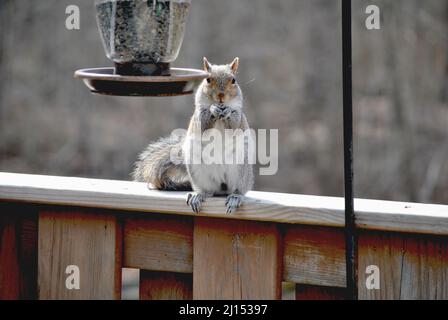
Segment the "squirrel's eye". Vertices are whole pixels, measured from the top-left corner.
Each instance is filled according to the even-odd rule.
[[[211,79],[209,78],[207,78],[207,83],[211,83]]]
[[[232,78],[232,84],[235,84],[236,83],[236,79],[234,78]]]

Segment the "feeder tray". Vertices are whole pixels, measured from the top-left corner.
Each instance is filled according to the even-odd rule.
[[[152,97],[173,96],[192,94],[194,90],[201,81],[210,75],[202,70],[182,68],[169,68],[169,75],[143,76],[116,74],[116,68],[112,67],[106,67],[104,68],[94,68],[78,70],[74,73],[75,78],[82,79],[91,92],[95,94],[121,96],[148,96]]]
[[[207,72],[200,70],[177,68],[171,68],[170,64],[177,58],[183,41],[186,24],[190,9],[191,0],[95,0],[95,8],[98,28],[106,55],[114,63],[116,67],[104,68],[92,68],[75,71],[75,77],[81,79],[93,93],[105,95],[128,96],[171,96],[191,94],[203,79],[209,76]]]

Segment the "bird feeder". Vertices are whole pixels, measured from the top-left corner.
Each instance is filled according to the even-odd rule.
[[[175,61],[178,56],[183,40],[190,9],[191,0],[95,0],[95,8],[98,26],[106,56],[114,62],[114,67],[82,69],[75,72],[75,77],[82,79],[92,92],[98,94],[126,96],[170,96],[192,94],[196,86],[209,74],[205,71],[187,68],[172,68],[171,63]]]

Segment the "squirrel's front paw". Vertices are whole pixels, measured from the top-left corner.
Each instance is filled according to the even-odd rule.
[[[227,208],[226,212],[227,214],[231,214],[235,212],[237,208],[241,207],[240,206],[243,202],[243,196],[239,194],[232,194],[228,196],[226,200],[226,208]]]
[[[224,105],[220,104],[218,105],[213,105],[209,108],[213,118],[220,119],[228,118],[228,117],[231,113],[231,112],[230,108]]]
[[[205,199],[204,195],[202,193],[194,192],[193,193],[189,193],[187,196],[187,200],[186,201],[187,203],[195,213],[199,213],[201,209],[202,205],[202,203]]]
[[[213,118],[220,118],[221,114],[221,109],[219,105],[211,105],[210,108],[210,112]]]

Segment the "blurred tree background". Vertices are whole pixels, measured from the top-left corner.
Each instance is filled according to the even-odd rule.
[[[120,179],[128,179],[137,155],[150,141],[175,129],[186,127],[193,109],[192,97],[158,98],[122,98],[91,95],[80,81],[73,79],[75,69],[113,65],[105,56],[97,29],[92,0],[0,0],[0,171]],[[279,170],[276,176],[257,177],[257,190],[339,196],[343,194],[341,49],[340,2],[333,0],[194,0],[181,53],[174,65],[181,67],[200,67],[203,55],[216,63],[229,63],[236,55],[242,59],[239,80],[245,95],[249,120],[253,128],[279,128]],[[448,202],[448,0],[387,0],[377,1],[353,0],[355,146],[355,183],[357,197],[442,203]],[[71,32],[65,28],[65,8],[72,4],[78,5],[81,11],[81,30]],[[382,30],[365,29],[365,8],[371,3],[381,8]]]

